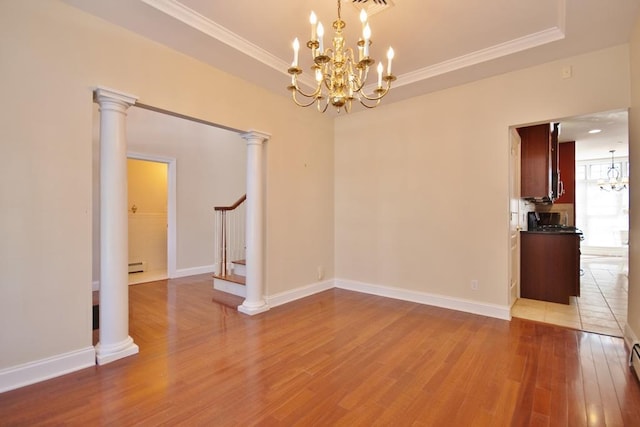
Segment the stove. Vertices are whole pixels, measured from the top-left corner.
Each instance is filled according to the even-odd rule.
[[[547,225],[539,225],[531,230],[538,232],[561,233],[572,233],[579,234],[581,240],[584,240],[583,232],[578,228],[574,226],[570,226],[558,224],[551,224]]]

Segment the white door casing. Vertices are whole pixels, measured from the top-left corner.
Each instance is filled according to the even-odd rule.
[[[510,306],[513,305],[519,296],[520,260],[520,231],[522,228],[520,214],[521,210],[520,189],[521,171],[520,160],[521,140],[516,128],[510,128],[510,157],[509,180],[509,191],[510,195],[509,206],[510,223],[509,228],[510,261],[509,266],[509,289],[508,302]]]

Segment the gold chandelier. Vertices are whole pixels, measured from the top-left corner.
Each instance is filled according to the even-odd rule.
[[[357,99],[365,108],[375,108],[389,91],[391,84],[396,78],[391,72],[391,67],[394,51],[390,47],[387,53],[387,61],[386,74],[381,61],[377,65],[378,78],[376,87],[370,95],[365,94],[363,89],[368,77],[370,67],[376,62],[369,55],[371,40],[371,30],[367,21],[367,14],[363,8],[360,14],[360,18],[362,25],[362,35],[357,44],[357,62],[353,48],[345,48],[345,42],[342,32],[346,25],[341,18],[341,1],[337,1],[338,16],[337,20],[333,22],[334,34],[331,47],[325,50],[323,41],[324,31],[322,23],[318,21],[314,11],[310,14],[311,38],[307,43],[307,47],[311,49],[313,62],[311,69],[315,76],[316,87],[313,92],[307,93],[300,89],[298,82],[298,76],[303,72],[298,63],[300,45],[297,38],[293,41],[294,58],[291,67],[287,69],[291,77],[291,84],[287,88],[292,94],[293,101],[299,106],[306,107],[316,103],[318,111],[325,112],[330,104],[340,112],[343,107],[347,113],[351,110],[352,100]],[[304,97],[302,103],[298,99],[298,95]]]

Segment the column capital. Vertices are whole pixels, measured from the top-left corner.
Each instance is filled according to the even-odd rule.
[[[137,96],[131,95],[126,93],[103,87],[97,87],[94,91],[94,98],[98,103],[107,102],[116,102],[123,105],[123,106],[128,107],[135,104],[138,98]]]
[[[265,132],[251,130],[243,134],[239,135],[248,142],[246,143],[260,144],[265,142],[269,140],[272,135]]]

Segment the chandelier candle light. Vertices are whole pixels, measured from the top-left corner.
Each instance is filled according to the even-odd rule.
[[[357,99],[365,108],[375,108],[389,91],[391,84],[396,78],[391,72],[392,60],[394,56],[393,48],[388,49],[386,74],[383,65],[380,61],[377,67],[378,78],[376,87],[371,95],[365,95],[363,88],[367,79],[370,67],[376,62],[369,55],[371,40],[371,29],[367,21],[366,11],[362,9],[360,15],[360,20],[362,24],[362,35],[357,44],[357,62],[352,48],[345,48],[345,41],[342,32],[346,25],[341,18],[341,1],[337,0],[338,18],[333,22],[334,34],[331,47],[324,49],[324,28],[313,11],[310,16],[311,32],[311,38],[306,45],[311,51],[313,62],[311,69],[315,76],[316,88],[312,93],[306,93],[299,88],[298,77],[303,72],[299,65],[299,54],[300,44],[297,38],[293,42],[294,55],[292,65],[287,71],[292,76],[291,83],[287,88],[292,94],[293,101],[299,106],[306,107],[316,103],[318,111],[325,112],[330,104],[340,112],[343,107],[347,113],[351,110],[352,100]],[[302,103],[297,98],[298,94],[306,98]]]

